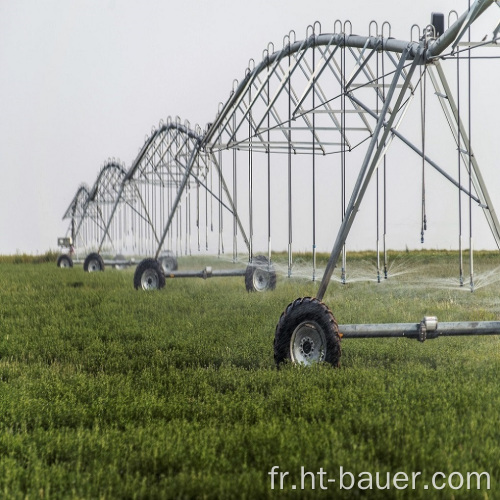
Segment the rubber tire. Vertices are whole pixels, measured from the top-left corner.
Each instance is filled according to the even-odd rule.
[[[63,254],[58,257],[57,262],[57,267],[64,268],[68,268],[66,267],[72,268],[73,266],[73,262],[72,258],[68,255],[67,254]],[[63,264],[66,263],[66,265]]]
[[[164,274],[167,274],[172,271],[176,271],[178,268],[178,262],[175,256],[173,255],[165,255],[159,257],[158,261],[162,270]]]
[[[274,343],[274,359],[278,368],[282,363],[289,362],[294,362],[291,355],[291,347],[292,337],[297,328],[308,321],[313,322],[321,329],[325,337],[326,351],[322,361],[336,367],[340,366],[341,349],[339,332],[337,322],[329,308],[322,302],[315,298],[307,297],[305,298],[300,298],[289,304],[282,314],[276,327]]]
[[[104,271],[104,263],[102,257],[97,253],[90,253],[86,258],[84,262],[83,268],[85,272]],[[97,261],[99,265],[99,269],[89,269],[90,263],[93,261]]]
[[[254,257],[251,263],[248,264],[245,273],[245,285],[247,292],[260,292],[275,289],[277,279],[276,272],[273,265],[268,263],[270,262],[266,256],[260,255]],[[266,286],[262,288],[255,288],[254,277],[256,272],[263,272],[268,275],[268,282]]]
[[[142,284],[142,276],[144,272],[150,270],[156,272],[158,277],[158,289],[164,288],[165,284],[165,277],[163,273],[162,269],[158,261],[152,258],[147,258],[140,262],[135,271],[134,276],[134,287],[136,290],[143,289]]]

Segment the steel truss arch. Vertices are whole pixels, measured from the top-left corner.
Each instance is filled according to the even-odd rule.
[[[355,173],[349,198],[343,184],[341,223],[335,246],[335,254],[343,246],[368,185],[384,160],[394,139],[399,140],[435,170],[482,207],[497,244],[500,248],[500,227],[476,159],[472,163],[472,187],[468,188],[453,178],[425,148],[415,144],[400,129],[425,76],[429,74],[438,99],[449,94],[440,59],[446,48],[459,39],[464,29],[492,4],[491,0],[478,1],[436,39],[435,30],[426,28],[418,41],[392,39],[390,24],[371,25],[369,36],[355,35],[346,23],[340,25],[341,33],[316,33],[319,23],[308,29],[305,40],[297,40],[294,33],[286,36],[281,49],[271,51],[270,44],[259,64],[252,61],[241,82],[235,82],[228,100],[220,106],[214,121],[203,130],[177,118],[162,123],[147,137],[136,158],[119,183],[115,184],[109,217],[101,219],[99,253],[121,248],[135,255],[158,256],[161,251],[172,248],[177,254],[189,253],[193,197],[197,198],[196,231],[200,226],[200,190],[205,192],[205,200],[214,200],[233,216],[233,252],[237,258],[237,239],[242,237],[252,259],[255,203],[252,185],[265,188],[264,169],[259,170],[253,153],[267,154],[268,255],[271,256],[271,209],[276,210],[271,199],[272,166],[271,153],[280,153],[288,159],[287,169],[288,209],[288,251],[292,253],[292,212],[300,211],[305,202],[298,203],[294,193],[292,174],[299,162],[292,158],[302,154],[312,156],[312,192],[316,190],[319,157],[332,158],[329,169],[340,164],[345,183],[346,153],[359,152],[360,157],[347,170]],[[475,158],[462,126],[461,137],[457,144],[468,156]],[[241,172],[248,170],[248,194],[241,196]],[[207,180],[214,172],[219,184],[217,191]],[[456,120],[455,111],[444,106],[448,120]],[[313,195],[313,234],[316,227],[315,193]],[[244,226],[241,220],[248,215],[249,223]],[[326,289],[323,282],[319,298]],[[249,206],[241,210],[242,201]],[[289,276],[292,263],[289,257]]]
[[[219,175],[216,160],[212,154],[203,150],[201,146],[203,133],[199,125],[192,128],[188,122],[181,123],[180,119],[167,118],[166,123],[161,122],[158,128],[152,130],[117,190],[117,195],[100,243],[99,252],[106,251],[112,240],[113,227],[123,218],[126,222],[127,233],[121,245],[121,252],[142,256],[159,256],[160,252],[173,250],[175,254],[191,253],[192,220],[194,216],[198,235],[198,245],[200,249],[200,201],[202,197],[207,206],[208,200],[214,199],[230,212],[234,213],[234,206],[224,181]],[[212,187],[214,170],[222,187],[217,194]],[[196,199],[196,208],[193,207]],[[221,193],[225,195],[223,200]]]
[[[81,186],[78,190],[72,203],[63,218],[71,218],[70,224],[73,246],[80,252],[86,252],[96,248],[107,220],[110,204],[114,204],[117,194],[117,187],[123,182],[126,172],[123,164],[113,158],[106,161],[100,170],[92,188]]]
[[[78,188],[70,204],[62,217],[63,221],[69,218],[70,222],[65,236],[70,238],[72,248],[77,248],[81,245],[84,248],[84,243],[81,237],[80,231],[80,227],[85,218],[90,194],[90,189],[87,184],[81,184]]]

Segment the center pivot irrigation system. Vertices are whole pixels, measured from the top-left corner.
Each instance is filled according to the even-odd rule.
[[[500,322],[440,323],[432,316],[414,324],[364,325],[338,325],[323,299],[336,267],[341,262],[341,281],[345,281],[347,239],[370,183],[376,186],[376,211],[377,281],[388,277],[387,237],[387,199],[389,195],[388,152],[394,141],[418,160],[421,171],[421,242],[427,229],[426,194],[426,170],[435,172],[457,191],[461,286],[464,282],[462,232],[468,208],[470,289],[474,290],[472,223],[472,204],[481,208],[496,244],[500,249],[500,225],[471,145],[471,61],[480,50],[499,46],[500,24],[492,24],[492,36],[476,43],[471,41],[471,25],[498,0],[477,0],[461,15],[449,13],[447,29],[444,14],[432,14],[431,24],[423,29],[413,25],[409,42],[391,37],[391,25],[370,23],[368,37],[352,34],[351,22],[335,22],[334,33],[323,33],[318,22],[308,28],[305,40],[297,41],[294,31],[285,37],[279,51],[270,43],[258,65],[252,60],[241,82],[235,81],[229,99],[220,105],[215,120],[203,129],[170,118],[151,132],[128,171],[116,160],[107,161],[92,189],[81,185],[64,216],[70,219],[69,235],[59,243],[91,250],[83,262],[86,271],[103,270],[106,263],[118,267],[136,263],[123,255],[141,256],[134,275],[134,287],[146,289],[163,288],[168,277],[200,277],[245,275],[246,290],[274,289],[277,277],[271,261],[271,234],[278,232],[288,250],[288,277],[292,276],[294,234],[310,231],[313,261],[312,280],[316,280],[316,250],[319,237],[334,238],[332,219],[337,216],[341,224],[315,298],[299,298],[287,306],[276,327],[273,354],[278,365],[287,360],[306,364],[323,361],[339,365],[341,338],[404,336],[422,341],[440,336],[500,334]],[[242,241],[248,252],[248,268],[227,270],[178,271],[176,256],[206,249],[216,240],[218,256],[224,253],[226,231],[231,230],[233,262],[237,260]],[[427,115],[434,105],[449,130],[447,142],[441,129],[433,135]],[[449,148],[453,154],[444,161],[431,157],[432,142],[438,141],[439,149]],[[58,265],[65,267],[80,259],[72,250],[59,258]],[[402,127],[415,99],[420,104],[407,132]],[[450,84],[442,66],[450,64],[457,78]],[[254,256],[254,246],[267,244],[267,256]],[[417,130],[418,141],[410,140]],[[495,60],[500,56],[479,56]],[[461,97],[466,88],[468,99]]]

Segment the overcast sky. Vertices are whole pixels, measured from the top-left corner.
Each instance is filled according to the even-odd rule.
[[[409,39],[412,24],[427,25],[432,11],[448,12],[455,7],[460,13],[467,8],[467,1],[443,0],[404,2],[394,0],[341,2],[329,0],[186,0],[0,0],[0,255],[18,252],[39,253],[56,248],[57,237],[65,234],[68,223],[61,218],[78,187],[83,182],[92,185],[104,161],[110,157],[119,158],[129,167],[144,139],[161,119],[177,115],[203,127],[214,119],[219,102],[227,100],[234,79],[241,79],[251,57],[258,62],[269,41],[280,47],[284,35],[294,29],[298,39],[304,38],[307,26],[319,19],[323,32],[332,32],[336,19],[352,21],[354,33],[367,35],[369,20],[390,21],[394,38]],[[499,162],[487,159],[484,173],[496,207],[500,210]],[[478,97],[496,116],[496,126],[500,110],[497,77]],[[493,6],[487,14],[490,27],[497,25],[500,9]],[[499,74],[500,61],[493,61],[482,82]],[[493,133],[495,124],[486,122],[478,136]],[[487,234],[481,247],[493,248],[493,241]],[[498,140],[491,140],[494,157],[498,158]]]

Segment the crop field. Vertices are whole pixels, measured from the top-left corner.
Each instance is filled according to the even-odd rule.
[[[273,357],[274,329],[285,306],[298,297],[314,296],[319,283],[310,281],[310,255],[297,259],[292,279],[280,272],[275,292],[247,294],[242,278],[170,279],[161,291],[147,292],[133,290],[133,269],[85,274],[80,266],[59,270],[52,258],[0,257],[0,497],[10,499],[115,498],[206,498],[210,499],[259,498],[427,498],[500,499],[500,336],[441,338],[423,343],[406,339],[343,340],[340,369],[328,365],[275,367]],[[436,315],[440,321],[500,320],[500,255],[486,252],[475,254],[476,292],[458,286],[458,257],[455,252],[391,252],[390,279],[377,284],[374,253],[351,254],[348,258],[348,284],[332,282],[324,299],[340,323],[419,322],[424,315]],[[489,473],[490,489],[482,475],[481,490],[455,487],[468,472]],[[234,264],[192,257],[178,260],[180,268],[201,268],[208,262],[225,268]],[[387,490],[375,487],[376,472],[383,487],[388,474],[405,473],[411,481],[387,483]],[[441,490],[430,487],[434,472],[443,472],[437,482]],[[354,485],[347,474],[341,490],[340,471],[352,473]],[[276,255],[278,270],[287,257]],[[452,487],[445,484],[444,476],[452,475]],[[412,473],[420,472],[412,489]]]

